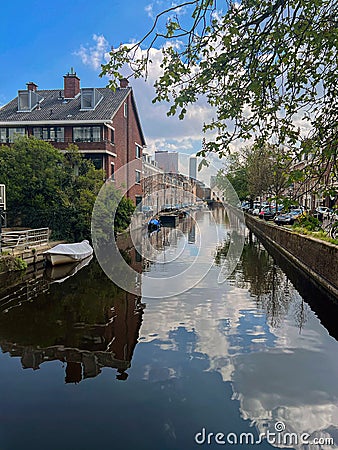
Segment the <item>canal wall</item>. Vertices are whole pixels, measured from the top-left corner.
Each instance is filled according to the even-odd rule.
[[[65,241],[52,241],[47,244],[26,249],[24,248],[15,248],[11,249],[3,248],[3,253],[0,257],[0,275],[10,272],[24,270],[26,266],[35,265],[44,261],[44,257],[43,253],[47,250],[61,243],[65,243]],[[20,260],[25,263],[24,265],[20,264]]]
[[[338,298],[338,246],[309,236],[301,235],[285,228],[280,227],[249,215],[245,213],[245,220],[248,227],[255,235],[273,245],[281,253],[303,270],[307,274],[320,284],[332,294]]]

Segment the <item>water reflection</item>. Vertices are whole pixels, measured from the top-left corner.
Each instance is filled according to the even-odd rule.
[[[312,437],[338,437],[338,386],[335,380],[338,374],[337,343],[321,325],[319,320],[279,266],[274,258],[268,254],[261,243],[248,233],[241,260],[228,283],[217,285],[218,272],[217,265],[221,264],[228,247],[226,235],[223,245],[217,248],[214,255],[216,266],[201,283],[188,293],[159,304],[147,298],[148,307],[141,333],[142,341],[156,347],[156,361],[168,359],[168,352],[179,352],[177,340],[172,336],[189,336],[191,344],[189,355],[192,367],[202,360],[206,371],[221,374],[226,393],[226,385],[231,384],[232,394],[227,398],[223,397],[222,403],[227,404],[228,408],[235,408],[229,402],[238,401],[241,417],[255,425],[257,432],[274,431],[274,425],[278,420],[284,422],[287,432],[307,433]],[[181,365],[172,357],[164,372],[161,368],[160,379],[179,383],[185,376]],[[142,376],[153,383],[158,375],[158,362],[148,362]],[[215,430],[216,419],[213,414],[209,419],[204,413],[202,423],[210,430]],[[245,429],[244,423],[234,425],[235,429],[229,428],[225,419],[221,430],[239,432]],[[322,296],[319,300],[324,311],[331,300]],[[316,302],[318,289],[312,288],[312,302]],[[338,306],[331,304],[331,310],[337,318]],[[223,407],[219,404],[215,408],[220,412]],[[294,448],[307,448],[295,443]],[[206,391],[211,390],[211,386],[205,385]],[[156,336],[154,337],[154,323],[156,323]],[[316,307],[320,318],[320,307]],[[222,216],[219,220],[226,224]],[[323,448],[319,445],[312,448]]]
[[[24,379],[13,370],[6,382],[11,395],[2,403],[10,410],[15,399],[18,411],[22,408],[22,391],[15,397],[18,384],[33,405],[41,383],[62,365],[67,385],[92,377],[91,383],[80,383],[81,389],[75,391],[51,389],[44,402],[53,405],[52,417],[63,418],[69,407],[76,418],[81,410],[81,419],[64,421],[62,433],[48,447],[57,449],[66,440],[70,448],[91,449],[99,445],[128,449],[137,448],[179,450],[197,448],[192,437],[204,427],[211,432],[236,433],[253,432],[256,437],[282,420],[288,432],[309,433],[312,437],[334,437],[338,443],[338,357],[337,328],[334,324],[338,309],[315,285],[309,285],[300,274],[266,250],[262,244],[246,230],[244,251],[236,268],[229,280],[219,284],[220,268],[226,257],[230,239],[237,239],[236,233],[229,233],[230,226],[237,220],[218,208],[213,215],[219,227],[222,243],[208,249],[212,267],[208,274],[197,286],[177,296],[159,299],[141,296],[143,286],[139,285],[139,295],[127,294],[108,280],[95,261],[61,284],[50,284],[42,272],[37,272],[31,279],[6,288],[7,295],[14,290],[32,292],[21,305],[0,313],[0,346],[7,355],[20,357],[23,368],[50,367],[50,372],[39,371]],[[182,222],[176,230],[165,229],[151,236],[149,251],[167,252],[167,240],[173,249],[179,250],[185,240],[187,256],[180,267],[189,262],[202,229],[207,242],[214,242],[207,234],[211,213],[196,214],[197,224],[189,220]],[[169,274],[177,270],[174,264],[165,265],[154,260],[145,260],[126,234],[120,243],[125,259],[139,274],[144,269],[153,275],[164,270]],[[42,424],[39,439],[46,438],[50,430],[36,407],[34,420],[29,418],[19,424],[20,429],[30,430],[37,416]],[[4,414],[4,426],[12,440],[18,429],[17,412],[12,421]],[[107,367],[115,369],[116,379],[128,379],[126,383],[115,383]],[[139,250],[147,243],[139,233]],[[23,448],[11,442],[10,450]],[[272,448],[265,440],[260,448]],[[330,323],[329,333],[321,324]],[[61,361],[55,368],[49,361]],[[100,424],[95,423],[100,409]],[[307,449],[293,444],[292,448]],[[329,309],[331,321],[326,317]],[[85,432],[86,438],[79,439]]]
[[[275,328],[281,326],[286,316],[291,305],[298,312],[294,314],[300,329],[306,321],[308,307],[299,296],[296,290],[281,268],[277,265],[275,261],[267,252],[261,243],[249,232],[247,236],[241,259],[240,265],[237,269],[230,277],[230,283],[242,289],[247,290],[256,301],[258,310],[263,310],[265,315],[268,319],[268,324]],[[226,255],[228,246],[226,240],[223,245],[216,250],[215,261],[217,265],[221,264]]]
[[[10,293],[11,287],[7,287],[1,294],[2,315],[0,313],[0,345],[3,351],[20,358],[23,368],[39,369],[43,363],[58,360],[65,364],[65,383],[79,382],[83,379],[97,376],[105,366],[117,369],[117,378],[124,381],[128,376],[126,372],[130,365],[141,325],[144,306],[141,301],[141,297],[127,293],[118,288],[105,277],[97,263],[93,263],[77,274],[76,278],[70,278],[62,284],[51,284],[46,277],[50,272],[41,269],[35,273],[33,277],[23,281]]]

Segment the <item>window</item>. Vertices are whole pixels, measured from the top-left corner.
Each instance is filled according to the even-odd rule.
[[[115,165],[112,161],[111,163],[111,180],[114,180],[115,178]]]
[[[84,110],[93,110],[101,100],[102,100],[103,96],[97,89],[93,88],[85,88],[81,89],[81,109]]]
[[[73,130],[73,140],[76,142],[100,142],[101,140],[101,128],[99,127],[74,127]]]
[[[141,158],[142,154],[142,148],[138,145],[136,143],[136,158]]]
[[[64,142],[64,128],[62,127],[34,127],[33,130],[33,136],[39,139],[47,141],[60,142]]]
[[[5,128],[0,128],[0,142],[2,143],[6,143],[7,141],[7,129]]]
[[[43,98],[43,97],[34,91],[28,90],[24,91],[18,91],[18,111],[21,112],[29,112],[33,110],[37,105],[37,104],[42,102]]]
[[[84,92],[83,94],[82,92],[81,103],[81,109],[92,109],[94,105],[93,99],[92,92]]]
[[[142,196],[136,195],[135,198],[135,202],[137,207],[142,201]]]
[[[141,171],[137,170],[135,172],[135,182],[136,184],[140,184],[141,180]]]
[[[100,170],[104,168],[103,156],[97,155],[86,155],[86,158],[90,160],[91,160],[94,165],[96,169]]]
[[[128,109],[127,103],[125,101],[124,106],[124,117],[127,117]]]
[[[18,111],[29,111],[31,110],[30,103],[30,99],[29,92],[31,91],[27,91],[23,92],[19,92],[18,101]]]
[[[0,128],[0,143],[13,143],[16,137],[23,136],[25,135],[25,128],[21,127],[19,128]]]

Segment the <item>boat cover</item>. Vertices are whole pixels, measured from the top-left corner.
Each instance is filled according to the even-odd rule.
[[[92,248],[87,240],[83,241],[79,243],[67,244],[59,244],[43,253],[52,254],[67,255],[74,256],[75,259],[77,259],[76,256],[82,256],[87,254],[88,256],[93,253],[93,249]]]

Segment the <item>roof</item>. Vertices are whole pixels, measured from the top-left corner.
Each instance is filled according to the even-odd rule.
[[[0,108],[0,125],[9,125],[12,123],[16,125],[20,122],[23,124],[30,124],[34,126],[34,122],[40,125],[44,122],[62,123],[64,121],[75,123],[77,122],[86,123],[84,122],[92,123],[96,121],[100,122],[111,121],[129,94],[131,94],[131,98],[143,145],[147,145],[146,144],[136,104],[131,87],[125,88],[117,88],[115,92],[108,88],[95,88],[101,93],[103,97],[94,110],[81,110],[81,97],[79,94],[75,99],[60,100],[64,95],[64,90],[57,89],[53,90],[38,90],[35,92],[45,99],[40,104],[40,109],[36,108],[29,112],[18,112],[18,96],[7,104]]]
[[[79,94],[76,98],[65,101],[59,100],[61,91],[61,98],[64,94],[64,91],[59,89],[53,90],[36,90],[37,93],[45,99],[41,102],[41,109],[36,108],[30,112],[17,112],[18,106],[18,96],[0,109],[0,122],[30,122],[55,121],[76,121],[111,120],[114,116],[121,105],[131,91],[131,88],[118,88],[115,92],[108,88],[96,88],[103,96],[102,100],[99,102],[94,110],[81,111],[81,98]]]

